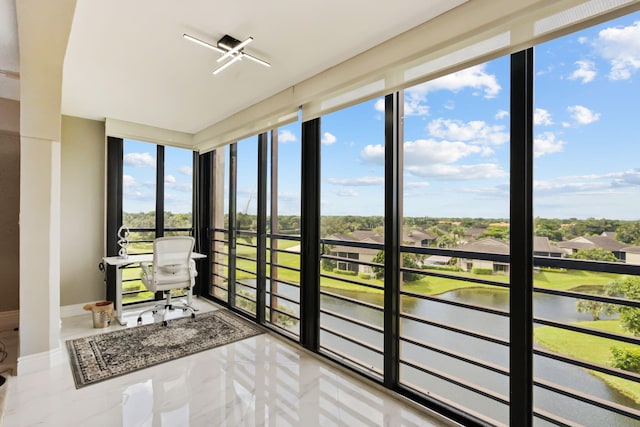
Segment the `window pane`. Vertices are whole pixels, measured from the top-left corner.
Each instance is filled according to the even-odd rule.
[[[572,267],[556,262],[552,268],[538,260],[534,275],[534,285],[539,292],[534,293],[534,315],[537,320],[553,321],[553,325],[536,323],[534,331],[536,344],[545,354],[535,356],[534,372],[538,382],[617,405],[626,410],[640,410],[640,383],[594,370],[587,370],[567,361],[560,361],[548,356],[567,356],[608,369],[617,368],[636,373],[640,354],[637,336],[640,330],[632,319],[640,313],[638,308],[589,299],[589,297],[620,297],[630,301],[640,298],[640,276],[600,272],[600,262],[605,261],[619,265],[640,263],[638,258],[640,239],[640,172],[636,154],[640,125],[637,115],[640,90],[638,66],[640,30],[640,14],[636,13],[535,47],[534,188],[535,240],[546,243],[536,249],[536,255],[558,259],[574,258],[586,260],[586,265]],[[632,418],[538,386],[534,391],[535,408],[571,422],[587,425],[638,425]],[[593,335],[592,330],[615,334],[612,338]],[[549,291],[572,291],[571,295],[550,294]],[[585,329],[568,331],[567,326]]]
[[[373,270],[372,264],[383,248],[384,238],[384,116],[380,109],[384,104],[383,100],[373,100],[322,117],[321,206],[321,237],[323,241],[323,255],[321,261],[321,319],[320,344],[323,351],[341,358],[374,376],[381,376],[383,368],[383,281]]]
[[[401,356],[400,381],[420,393],[445,400],[492,422],[508,423],[509,369],[508,339],[509,335],[509,264],[498,258],[509,253],[509,58],[505,57],[466,69],[408,89],[404,91],[403,197],[401,315]],[[465,258],[433,253],[434,248],[476,252],[481,254]]]
[[[257,265],[256,261],[257,251],[257,195],[258,137],[254,136],[238,142],[237,147],[237,189],[236,193],[237,203],[236,221],[237,225],[236,257],[235,306],[255,315],[256,305]]]
[[[270,175],[268,219],[269,240],[267,242],[267,257],[266,320],[299,338],[300,332],[300,237],[301,187],[301,128],[298,122],[277,130],[278,139],[270,144]]]
[[[132,254],[152,252],[152,242],[155,237],[156,180],[157,148],[155,144],[125,139],[123,145],[123,223],[132,231],[129,237],[128,253]],[[140,279],[140,267],[128,268],[123,271],[123,303],[131,303],[154,299],[154,294],[147,291]]]
[[[193,179],[193,152],[190,150],[172,147],[165,147],[164,196],[164,223],[166,236],[175,235],[191,235],[192,221],[193,193],[192,185]],[[172,229],[181,229],[171,232]]]
[[[228,301],[229,229],[229,180],[230,150],[229,145],[216,150],[215,157],[213,188],[214,200],[212,204],[213,210],[213,221],[214,229],[212,247],[213,256],[212,265],[212,274],[211,287],[209,294],[224,301]]]

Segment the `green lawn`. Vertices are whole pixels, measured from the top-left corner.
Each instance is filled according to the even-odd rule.
[[[574,270],[554,270],[544,269],[534,274],[534,286],[562,290],[570,290],[578,288],[599,288],[617,277],[615,274]],[[508,275],[479,275],[469,272],[449,272],[449,274],[459,278],[442,278],[430,276],[424,276],[419,280],[405,283],[402,290],[428,295],[437,295],[458,289],[471,288],[493,288],[492,286],[473,283],[464,280],[470,278],[478,278],[507,284],[509,280]],[[335,288],[352,291],[376,293],[381,293],[380,290],[364,287],[341,281],[340,275],[329,271],[321,270],[322,273],[336,277],[336,279],[322,278],[321,286],[327,288]],[[299,252],[278,253],[278,264],[299,268],[300,262]],[[283,280],[299,283],[299,272],[283,269],[278,269],[278,277]],[[236,254],[240,255],[255,258],[256,250],[250,247],[238,246]],[[256,262],[239,259],[236,266],[251,271],[256,271]],[[383,286],[383,281],[376,279],[366,279],[350,276],[341,276],[350,279],[355,279],[367,284]],[[279,248],[284,249],[299,245],[294,241],[279,240]],[[237,278],[241,280],[256,277],[238,270]],[[270,274],[269,267],[266,273]]]
[[[617,342],[619,341],[579,333],[546,326],[534,329],[535,340],[541,345],[553,352],[604,365],[608,365],[611,358],[610,348],[614,346],[631,348],[639,346]],[[593,375],[601,379],[611,386],[636,402],[640,404],[640,383],[618,378],[598,372],[588,371]],[[574,322],[577,325],[622,334],[628,334],[621,328],[619,320],[601,320],[597,321]]]

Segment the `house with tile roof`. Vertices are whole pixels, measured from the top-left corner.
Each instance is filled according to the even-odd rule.
[[[469,243],[460,245],[455,249],[465,251],[492,254],[509,255],[510,251],[510,246],[508,242],[493,238],[485,238]],[[496,261],[482,260],[471,258],[464,258],[460,257],[458,263],[461,269],[469,272],[476,268],[485,269],[491,269],[494,274],[509,274],[509,264]],[[563,251],[550,243],[547,237],[539,236],[534,236],[534,255],[539,256],[562,257]]]
[[[565,253],[565,255],[570,255],[575,253],[579,250],[585,250],[597,248],[603,249],[612,252],[616,258],[622,261],[625,261],[625,252],[621,251],[627,244],[618,241],[608,235],[602,235],[598,236],[581,236],[570,240],[559,242],[557,243],[557,247],[561,248]]]

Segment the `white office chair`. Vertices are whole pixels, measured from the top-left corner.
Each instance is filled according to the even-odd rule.
[[[185,288],[190,296],[194,285],[197,273],[195,263],[191,257],[195,242],[194,238],[189,236],[173,236],[171,237],[163,237],[155,239],[153,243],[153,263],[141,263],[142,273],[142,282],[149,291],[156,292],[161,291],[165,293],[166,297],[164,304],[156,304],[153,308],[143,311],[137,319],[137,323],[142,324],[142,315],[148,312],[156,313],[163,308],[163,316],[162,325],[167,326],[166,316],[169,310],[180,309],[191,312],[191,317],[195,319],[195,311],[189,304],[173,304],[171,298],[171,290]]]

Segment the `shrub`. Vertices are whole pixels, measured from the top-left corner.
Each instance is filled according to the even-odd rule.
[[[362,279],[367,280],[371,279],[371,275],[366,273],[361,273],[357,276],[360,277]]]
[[[611,347],[612,358],[610,362],[613,367],[633,372],[640,373],[640,349],[632,348],[625,348]]]
[[[482,275],[491,275],[493,274],[493,270],[490,268],[483,268],[475,267],[477,268],[472,268],[472,272],[473,274]]]
[[[337,267],[337,263],[335,260],[327,259],[322,259],[321,264],[321,268],[324,270],[328,271],[332,271]]]
[[[339,274],[349,276],[357,276],[358,274],[357,272],[348,270],[344,270],[336,268],[335,267],[332,271],[337,274]]]

